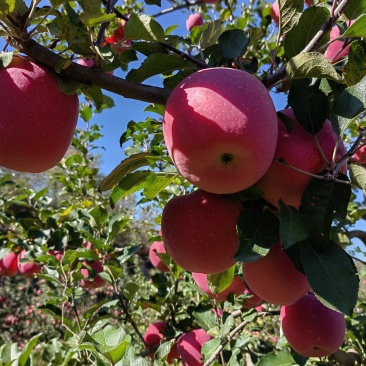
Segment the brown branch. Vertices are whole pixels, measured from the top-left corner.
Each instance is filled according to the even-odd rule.
[[[176,6],[171,7],[163,10],[151,16],[155,18],[175,11],[197,5],[201,4],[205,1],[201,0],[198,0],[193,2],[186,0],[184,4]]]
[[[131,82],[124,79],[106,73],[96,66],[89,68],[73,63],[68,67],[62,71],[62,75],[68,78],[86,85],[94,85],[106,90],[127,98],[138,100],[150,103],[165,104],[170,92],[169,90],[162,88]],[[63,61],[63,57],[58,55],[52,51],[42,46],[35,41],[31,39],[24,41],[10,36],[6,39],[11,45],[30,57],[36,62],[55,71],[56,65]]]
[[[361,230],[353,230],[345,233],[349,239],[357,238],[360,239],[366,246],[366,232]]]

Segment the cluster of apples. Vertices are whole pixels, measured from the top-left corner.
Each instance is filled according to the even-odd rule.
[[[10,252],[0,259],[0,276],[8,277],[12,277],[18,274],[26,278],[33,278],[35,274],[40,273],[41,271],[41,266],[33,261],[21,261],[26,254],[26,250],[22,250],[20,253]]]
[[[332,161],[334,148],[337,162],[345,153],[345,147],[333,130],[328,119],[316,136],[322,155],[313,136],[304,130],[296,120],[294,113],[290,108],[277,113],[269,93],[260,81],[251,74],[236,69],[222,68],[210,68],[196,72],[185,79],[173,90],[167,102],[163,122],[163,133],[168,152],[180,174],[199,188],[191,193],[171,199],[164,207],[161,224],[164,249],[160,248],[156,253],[167,251],[174,261],[184,269],[191,272],[198,285],[209,295],[222,301],[227,295],[210,293],[207,283],[207,274],[221,273],[236,264],[234,257],[238,249],[239,240],[235,225],[243,208],[242,202],[227,199],[224,195],[239,192],[255,184],[263,191],[264,199],[275,207],[279,207],[279,200],[298,208],[301,202],[301,196],[312,178],[298,170],[314,174],[327,168],[327,162]],[[284,325],[291,317],[286,309],[302,309],[304,300],[312,296],[310,300],[322,314],[327,313],[332,321],[326,329],[319,328],[326,320],[321,323],[309,320],[312,331],[320,333],[328,332],[329,338],[333,330],[338,336],[331,349],[322,345],[327,336],[318,342],[319,338],[307,339],[312,345],[311,352],[314,357],[338,350],[344,338],[344,317],[325,306],[313,295],[306,295],[311,289],[306,277],[297,270],[279,243],[274,244],[267,255],[260,260],[242,265],[244,279],[240,293],[247,288],[258,298],[270,303],[282,306],[282,322],[285,334],[291,345],[301,353],[302,349],[292,341],[291,333],[298,334],[300,338],[306,337],[300,327]],[[235,294],[238,283],[236,279],[231,290]],[[342,172],[347,173],[344,165]]]

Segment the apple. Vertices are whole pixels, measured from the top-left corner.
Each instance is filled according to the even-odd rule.
[[[366,145],[358,149],[356,152],[353,156],[354,160],[359,164],[364,165],[362,164],[366,164]]]
[[[280,12],[278,0],[277,0],[273,2],[271,6],[270,13],[272,20],[277,24],[279,24],[280,18]]]
[[[304,275],[297,270],[282,248],[280,242],[277,242],[269,251],[266,256],[254,262],[247,263],[243,263],[243,275],[245,281],[252,291],[264,300],[275,305],[290,305],[306,294],[310,290],[310,286],[305,275]]]
[[[340,347],[344,341],[346,329],[346,323],[343,315],[325,306],[312,294],[308,294],[303,297],[293,304],[281,307],[280,316],[281,325],[284,335],[293,349],[302,356],[309,357],[321,357],[328,356],[336,352]]]
[[[47,252],[47,254],[52,255],[56,258],[57,261],[60,262],[64,254],[64,251],[62,250],[51,250]]]
[[[349,52],[350,46],[350,44],[343,48],[344,42],[344,41],[340,40],[336,40],[329,44],[324,54],[332,63],[336,63],[338,61],[343,57],[347,56]],[[330,41],[334,40],[340,36],[340,30],[337,25],[334,25],[331,30],[330,35]],[[354,21],[351,21],[348,25],[352,25]]]
[[[177,351],[178,355],[182,362],[182,366],[203,366],[203,357],[201,353],[202,346],[207,342],[213,338],[202,329],[195,329],[197,330],[192,330],[182,335],[178,338],[177,345]]]
[[[98,260],[93,262],[90,264],[86,263],[88,262],[83,262],[84,265],[90,267],[93,271],[97,272],[93,278],[92,275],[89,269],[85,268],[81,269],[80,271],[82,275],[83,275],[85,279],[80,281],[80,285],[85,288],[88,289],[92,289],[101,287],[105,285],[106,281],[98,275],[98,273],[103,272],[103,262]]]
[[[194,27],[198,26],[202,26],[204,22],[202,17],[199,13],[195,13],[189,15],[186,21],[186,27],[188,31],[191,31]]]
[[[271,164],[276,147],[278,127],[277,118],[273,102],[267,90],[256,77],[242,70],[219,67],[200,70],[192,74],[180,82],[170,95],[167,102],[163,122],[163,132],[166,145],[170,156],[181,174],[190,182],[200,188],[212,193],[222,194],[238,192],[247,188],[257,182],[265,173]]]
[[[204,3],[209,4],[215,4],[219,2],[221,0],[203,0]]]
[[[244,290],[244,294],[250,295],[252,296],[245,300],[244,301],[244,307],[247,309],[249,309],[256,308],[258,312],[259,311],[258,309],[260,306],[264,301],[263,299],[256,294],[250,289],[249,290],[248,288]]]
[[[86,58],[85,59],[81,59],[77,60],[76,64],[77,63],[78,64],[89,68],[93,66],[94,65],[94,61],[92,59]]]
[[[118,42],[123,40],[125,36],[125,33],[124,28],[126,24],[126,20],[122,19],[118,28],[114,30],[114,31],[111,37],[109,37],[105,38],[105,41],[110,44],[114,44]]]
[[[159,270],[163,272],[170,272],[169,268],[162,260],[157,254],[165,254],[166,252],[163,242],[159,241],[154,241],[156,242],[153,242],[149,249],[149,258],[153,266]]]
[[[226,270],[235,264],[234,257],[238,248],[239,240],[236,230],[236,223],[243,206],[237,201],[231,201],[221,196],[198,189],[191,194],[175,197],[169,201],[163,209],[161,222],[165,248],[175,262],[184,269],[188,271],[209,274],[221,272]]]
[[[150,325],[147,329],[144,336],[144,340],[147,346],[159,348],[160,342],[165,336],[165,334],[167,330],[167,323],[164,321],[159,321],[161,322],[156,322]],[[178,358],[177,349],[177,344],[174,344],[171,348],[171,349],[168,355],[167,360],[169,364],[173,362],[173,360]],[[155,354],[153,352],[152,356]]]
[[[18,256],[18,261],[17,266],[18,264],[18,270],[19,274],[26,278],[34,278],[34,274],[41,273],[41,269],[40,265],[36,263],[31,261],[27,262],[23,262],[19,261],[27,254],[26,250],[22,250]]]
[[[277,160],[281,159],[288,164],[309,173],[315,174],[327,168],[322,156],[319,151],[313,136],[300,126],[296,120],[292,109],[285,109],[280,112],[291,119],[294,124],[292,131],[289,132],[282,121],[278,118],[278,126],[279,130],[277,146],[273,162],[266,173],[257,183],[257,187],[263,191],[265,200],[278,207],[280,199],[289,206],[300,207],[302,195],[309,183],[312,177],[282,164]],[[322,128],[316,136],[319,144],[326,158],[331,161],[338,137],[332,128],[330,120],[326,120]],[[342,141],[340,141],[335,159],[338,160],[344,155],[346,151]],[[343,166],[341,172],[346,173],[346,166]]]
[[[19,257],[14,252],[10,252],[0,259],[0,275],[5,277],[11,277],[15,276],[18,272],[18,261],[17,257]]]
[[[78,118],[79,104],[77,95],[66,95],[60,90],[54,74],[49,70],[23,57],[15,56],[9,66],[0,70],[0,82],[3,87],[0,90],[0,98],[2,105],[0,124],[0,166],[22,172],[29,172],[34,173],[46,171],[58,164],[65,154],[71,142]]]

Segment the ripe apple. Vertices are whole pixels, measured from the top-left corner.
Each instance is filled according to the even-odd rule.
[[[340,40],[337,40],[329,44],[324,54],[332,63],[336,63],[338,61],[343,57],[347,56],[349,52],[350,45],[349,45],[342,49],[343,45],[344,45],[344,41]],[[340,36],[340,31],[337,25],[334,25],[330,33],[330,41],[334,40]],[[352,25],[354,21],[351,21],[349,25]]]
[[[204,0],[203,2],[207,4],[215,4],[219,2],[221,0]]]
[[[161,339],[163,339],[167,330],[167,323],[164,321],[159,321],[161,322],[156,322],[150,325],[147,329],[144,336],[144,340],[147,345],[151,347],[156,347],[157,349],[160,344]],[[173,360],[178,358],[177,349],[177,344],[174,344],[171,348],[171,349],[168,355],[167,360],[169,364],[173,362]],[[154,354],[153,352],[152,357]]]
[[[19,274],[26,278],[34,278],[34,274],[41,273],[41,269],[40,265],[36,263],[31,261],[27,262],[23,262],[19,261],[27,254],[26,250],[22,250],[18,256],[18,261],[17,266],[18,264],[18,270]]]
[[[234,277],[233,281],[230,286],[223,291],[217,294],[213,294],[210,289],[208,283],[207,274],[193,272],[192,276],[198,287],[203,291],[210,297],[220,302],[226,301],[227,296],[231,293],[238,295],[243,294],[246,289],[245,283],[243,279],[237,276]]]
[[[202,26],[204,22],[202,17],[199,13],[195,13],[189,15],[186,21],[186,27],[188,31],[191,31],[194,27],[198,26]]]
[[[243,294],[247,294],[252,296],[244,301],[244,306],[246,309],[259,308],[260,306],[264,301],[263,299],[256,294],[250,289],[245,289]]]
[[[297,270],[282,248],[279,241],[270,250],[266,256],[254,262],[247,263],[243,263],[243,275],[245,281],[252,291],[264,300],[270,303],[278,305],[288,305],[295,302],[309,291],[310,286],[305,275],[304,275]]]
[[[88,289],[92,289],[101,287],[105,285],[106,281],[98,275],[98,273],[103,272],[103,265],[102,261],[97,260],[99,261],[94,261],[93,263],[89,264],[85,262],[83,263],[85,266],[89,266],[92,270],[96,272],[95,276],[93,278],[92,275],[89,269],[85,268],[81,269],[80,271],[82,275],[83,275],[85,279],[80,281],[80,285],[85,288]]]
[[[192,330],[182,335],[178,338],[177,345],[177,349],[178,355],[182,362],[182,366],[202,366],[203,364],[201,350],[203,345],[207,342],[213,338],[202,329],[195,329],[197,330]]]
[[[270,13],[272,20],[277,24],[279,24],[280,16],[280,12],[278,0],[277,0],[272,3]]]
[[[94,65],[94,61],[92,59],[86,58],[85,59],[81,59],[77,60],[76,64],[77,63],[78,64],[89,68],[93,66]]]
[[[0,166],[18,171],[35,173],[45,171],[55,166],[64,156],[71,142],[78,118],[79,103],[77,95],[66,95],[59,89],[57,81],[53,73],[47,69],[23,57],[15,56],[8,67],[0,70],[0,84],[4,87],[0,88],[0,98],[2,105],[0,124]]]
[[[277,160],[281,159],[286,163],[291,165],[306,172],[314,174],[326,169],[326,165],[319,151],[313,136],[301,127],[296,120],[292,109],[287,109],[280,111],[292,120],[294,124],[293,130],[289,132],[282,121],[278,118],[278,126],[279,130],[277,146],[273,161],[267,172],[256,184],[264,193],[264,198],[273,205],[278,207],[279,198],[288,205],[299,207],[301,203],[301,198],[304,191],[312,178],[308,175],[304,174],[282,164]],[[326,120],[322,128],[316,136],[320,146],[326,158],[331,161],[338,137],[332,128],[330,120]],[[339,160],[345,153],[345,148],[342,141],[340,141],[337,152],[336,159]],[[346,166],[343,166],[341,171],[346,174]]]
[[[18,272],[18,261],[17,257],[19,257],[13,252],[9,252],[9,253],[4,256],[4,257],[0,259],[0,275],[6,277],[11,277],[15,276]]]
[[[160,242],[156,241],[154,242],[153,242],[149,249],[149,258],[153,266],[159,270],[163,272],[170,272],[169,268],[162,260],[157,254],[165,254],[166,252],[163,242]]]
[[[64,254],[64,251],[62,250],[52,250],[48,251],[48,254],[53,255],[55,257],[58,262],[60,262]]]
[[[256,183],[264,174],[271,164],[276,147],[278,127],[276,114],[273,102],[268,92],[261,82],[254,76],[242,70],[219,67],[200,70],[187,77],[173,90],[167,102],[163,122],[163,130],[165,142],[170,156],[181,174],[189,181],[195,185],[209,192],[221,194],[238,192]]]
[[[354,160],[359,164],[362,164],[360,165],[366,164],[366,145],[364,146],[363,146],[359,149],[356,152],[353,156]]]
[[[242,207],[241,203],[237,201],[231,201],[219,195],[213,194],[199,189],[187,195],[175,197],[169,201],[164,208],[162,215],[162,231],[165,248],[175,262],[187,271],[209,274],[221,272],[226,270],[236,263],[233,259],[239,244],[239,239],[236,230],[236,223]]]
[[[346,329],[346,323],[343,315],[325,306],[312,294],[308,294],[303,297],[293,304],[281,307],[280,316],[280,320],[284,335],[293,349],[298,353],[306,357],[322,357],[331,355],[337,351],[344,341]]]
[[[118,28],[114,30],[114,31],[111,37],[104,38],[107,43],[114,44],[124,39],[125,35],[125,33],[124,28],[126,24],[126,20],[122,19]]]

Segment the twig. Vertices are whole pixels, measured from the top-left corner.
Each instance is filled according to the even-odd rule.
[[[192,6],[198,5],[203,3],[204,2],[203,0],[199,0],[192,2],[186,0],[184,4],[174,7],[174,6],[163,10],[151,16],[155,18],[164,15],[171,12]]]

